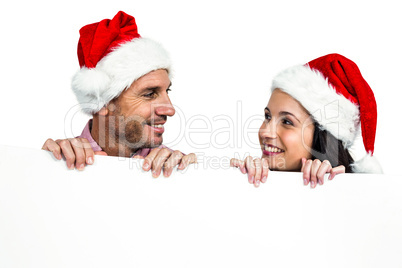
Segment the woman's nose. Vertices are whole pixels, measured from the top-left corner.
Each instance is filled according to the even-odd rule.
[[[265,122],[263,126],[261,128],[261,136],[264,138],[268,138],[273,139],[277,138],[277,125],[275,121],[271,119],[269,122]]]

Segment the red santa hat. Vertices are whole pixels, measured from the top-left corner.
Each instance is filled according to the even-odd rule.
[[[278,74],[273,80],[271,90],[279,89],[287,93],[300,102],[303,107],[311,114],[315,121],[317,121],[321,128],[326,130],[343,142],[344,147],[349,149],[354,143],[359,135],[361,135],[367,155],[353,164],[352,168],[354,172],[377,173],[382,173],[382,169],[378,162],[373,156],[376,131],[377,115],[376,101],[373,93],[370,87],[362,76],[358,67],[354,62],[339,54],[330,54],[311,61],[304,65],[295,66],[287,69]]]
[[[84,112],[88,114],[92,114],[97,112],[105,105],[113,99],[118,96],[136,80],[149,72],[160,69],[167,69],[170,78],[171,74],[171,60],[166,50],[158,43],[150,39],[142,38],[138,32],[135,18],[121,11],[116,14],[112,20],[106,19],[99,22],[87,25],[80,29],[80,37],[78,45],[78,58],[81,69],[76,73],[72,79],[72,88]]]

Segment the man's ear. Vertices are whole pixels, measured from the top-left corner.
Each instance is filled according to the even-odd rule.
[[[102,109],[96,113],[100,116],[107,116],[109,112],[108,108],[106,107],[108,106],[103,106],[105,107],[102,107]]]

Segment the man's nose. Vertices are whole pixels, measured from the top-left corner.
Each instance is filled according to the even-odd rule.
[[[175,114],[175,110],[172,104],[168,95],[166,94],[167,95],[163,97],[159,103],[155,105],[155,112],[157,115],[164,116],[172,116]]]

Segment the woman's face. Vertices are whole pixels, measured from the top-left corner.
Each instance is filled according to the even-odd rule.
[[[263,154],[262,157],[267,159],[269,164],[270,169],[274,170],[291,171],[300,171],[302,164],[301,159],[304,157],[308,159],[311,158],[311,148],[313,139],[314,129],[313,121],[308,113],[301,104],[288,94],[276,89],[273,92],[265,110],[265,119],[259,130],[259,139]]]

